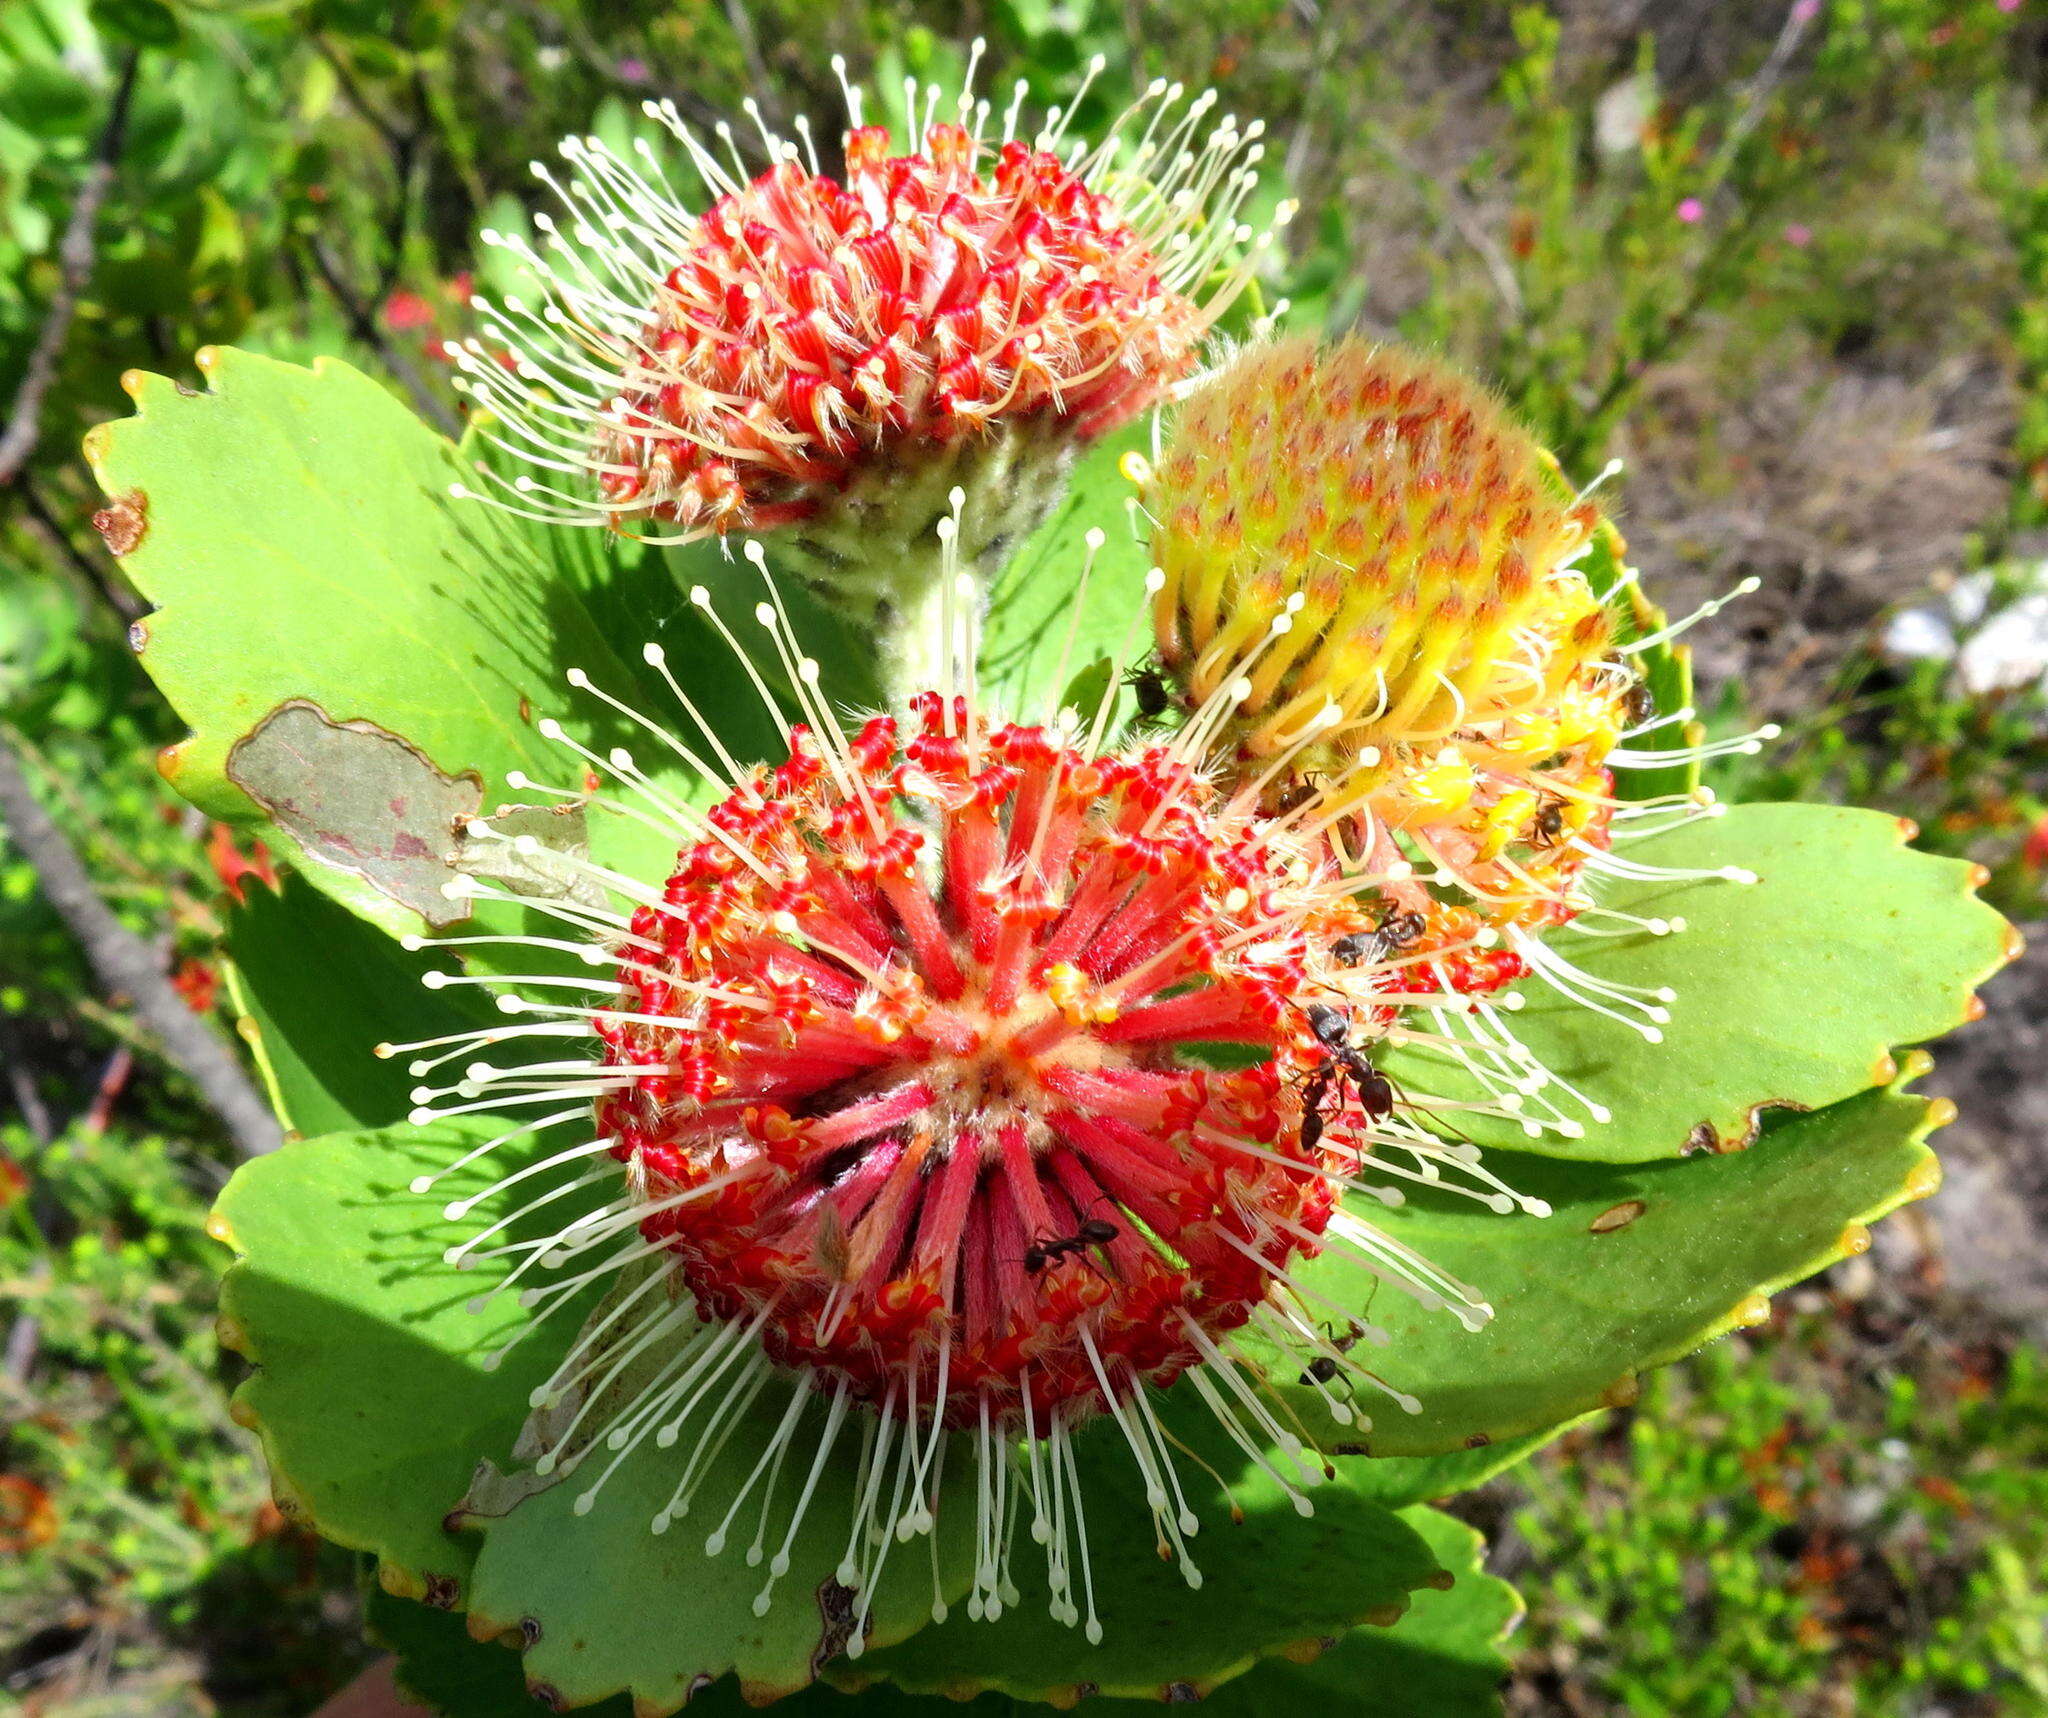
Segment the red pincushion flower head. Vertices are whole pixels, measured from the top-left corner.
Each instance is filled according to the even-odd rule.
[[[542,246],[493,234],[540,277],[540,302],[478,300],[487,335],[458,351],[470,394],[497,419],[492,438],[532,471],[508,479],[486,466],[487,489],[508,504],[552,521],[598,523],[661,542],[782,527],[806,569],[847,596],[860,591],[858,570],[926,550],[949,487],[969,489],[970,565],[984,544],[1013,540],[1054,497],[1048,477],[1074,447],[1132,417],[1187,371],[1210,324],[1248,282],[1250,258],[1266,241],[1238,219],[1255,186],[1261,125],[1211,117],[1213,91],[1182,106],[1180,86],[1152,85],[1099,146],[1066,149],[1058,122],[1028,138],[1019,128],[1021,95],[995,125],[988,104],[964,93],[944,123],[936,88],[919,95],[921,152],[894,155],[886,129],[862,123],[860,91],[849,87],[843,174],[826,172],[804,124],[801,148],[759,125],[770,165],[757,175],[713,157],[669,104],[646,106],[677,138],[713,200],[700,214],[679,200],[644,143],[636,166],[591,137],[565,141],[568,181],[535,166],[571,212],[564,226],[538,215]]]
[[[608,1477],[639,1450],[729,1437],[732,1416],[770,1387],[790,1401],[738,1495],[698,1499],[699,1462],[679,1458],[674,1495],[650,1523],[663,1533],[696,1504],[714,1553],[747,1531],[769,1570],[756,1608],[766,1610],[806,1508],[774,1476],[825,1464],[848,1419],[864,1426],[844,1582],[866,1607],[891,1545],[932,1527],[950,1439],[981,1497],[971,1612],[992,1617],[1019,1598],[1010,1573],[1020,1519],[1044,1547],[1052,1614],[1097,1633],[1073,1435],[1092,1420],[1114,1421],[1142,1475],[1158,1541],[1198,1583],[1176,1457],[1150,1392],[1179,1383],[1305,1512],[1321,1470],[1279,1385],[1352,1426],[1376,1395],[1414,1412],[1414,1398],[1378,1380],[1364,1346],[1295,1273],[1325,1248],[1349,1249],[1383,1283],[1475,1329],[1489,1314],[1481,1298],[1372,1226],[1355,1206],[1400,1203],[1404,1181],[1460,1191],[1503,1213],[1544,1208],[1508,1190],[1378,1074],[1370,1056],[1417,1011],[1482,1004],[1525,970],[1470,913],[1395,939],[1384,903],[1321,836],[1263,813],[1258,786],[1221,787],[1207,766],[1227,688],[1175,736],[1109,744],[1107,715],[1010,721],[975,696],[974,604],[960,602],[942,680],[898,714],[845,720],[826,702],[775,601],[758,607],[801,708],[779,764],[716,769],[724,791],[706,810],[654,792],[628,752],[584,749],[551,719],[540,726],[600,775],[633,789],[679,844],[667,878],[638,882],[565,853],[548,862],[617,896],[614,911],[572,892],[550,903],[465,881],[461,895],[521,900],[567,923],[606,975],[540,973],[499,1000],[530,1023],[437,1042],[423,1074],[485,1042],[590,1033],[589,1058],[466,1067],[455,1084],[418,1090],[415,1122],[507,1104],[563,1105],[548,1122],[592,1130],[538,1167],[607,1191],[598,1210],[559,1217],[561,1189],[514,1170],[548,1223],[539,1237],[506,1244],[507,1215],[454,1253],[518,1258],[505,1282],[544,1318],[595,1277],[620,1285],[536,1395],[525,1447],[535,1483],[575,1476],[579,1509],[605,1507]],[[1539,1129],[1534,1063],[1504,1035],[1465,1061],[1480,1094],[1463,1104]],[[511,842],[510,876],[537,841],[481,821],[471,838]],[[972,592],[946,531],[948,588]],[[482,936],[556,951],[562,940]]]

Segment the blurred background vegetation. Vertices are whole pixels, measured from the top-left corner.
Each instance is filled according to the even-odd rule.
[[[956,70],[972,34],[1044,104],[1069,100],[1097,52],[1111,68],[1080,104],[1084,130],[1155,73],[1207,84],[1270,126],[1270,160],[1306,205],[1278,280],[1296,317],[1441,347],[1491,380],[1583,480],[1617,457],[1623,524],[1655,595],[1676,609],[1756,573],[1764,589],[1699,635],[1705,693],[1721,722],[1780,721],[1784,738],[1723,770],[1724,792],[1851,799],[1914,817],[1928,846],[1982,860],[2008,913],[2037,920],[2048,863],[2048,132],[2048,15],[2030,0],[1000,0],[420,0],[6,0],[0,12],[0,738],[116,913],[191,1008],[233,1034],[233,984],[217,942],[231,897],[269,884],[266,856],[181,806],[149,765],[179,728],[133,663],[126,632],[145,609],[100,541],[80,434],[126,408],[122,372],[144,366],[198,385],[194,350],[227,341],[297,360],[340,354],[443,423],[456,419],[440,342],[464,333],[477,229],[516,223],[536,158],[564,131],[615,128],[651,93],[710,123],[752,87],[773,115],[838,115],[833,52],[889,81]],[[1988,1037],[1984,1124],[1964,1140],[1962,1192],[1889,1225],[1877,1252],[1782,1300],[1771,1326],[1719,1346],[1464,1505],[1531,1600],[1507,1703],[1514,1714],[2048,1714],[2048,1291],[2027,1299],[2028,1196],[2048,1189],[2013,1040]],[[223,1409],[235,1363],[215,1345],[207,1208],[236,1146],[123,996],[105,991],[18,845],[0,846],[0,1708],[43,1714],[306,1713],[363,1661],[353,1559],[302,1536],[270,1506],[252,1443]],[[2040,1018],[2039,967],[2005,982],[2016,1019]]]

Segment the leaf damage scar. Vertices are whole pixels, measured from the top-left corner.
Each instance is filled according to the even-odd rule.
[[[480,810],[484,785],[475,771],[445,775],[413,743],[365,719],[337,722],[311,700],[293,699],[276,707],[230,749],[225,773],[315,860],[361,877],[381,893],[417,913],[436,930],[467,916],[468,907],[443,892],[456,873],[450,861],[460,828]]]

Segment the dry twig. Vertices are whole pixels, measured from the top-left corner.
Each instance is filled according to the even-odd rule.
[[[282,1142],[279,1127],[269,1107],[228,1046],[188,1006],[171,983],[155,950],[119,921],[100,898],[74,849],[32,794],[13,750],[0,740],[0,822],[33,868],[47,899],[78,938],[104,990],[129,998],[136,1016],[150,1029],[168,1059],[185,1073],[227,1127],[240,1153],[247,1158],[270,1151]]]
[[[79,299],[93,269],[97,218],[116,174],[138,67],[139,52],[131,50],[123,65],[113,102],[91,165],[75,199],[57,252],[60,270],[58,285],[27,363],[4,430],[0,430],[0,488],[8,485],[22,472],[40,437],[42,404],[54,380]]]

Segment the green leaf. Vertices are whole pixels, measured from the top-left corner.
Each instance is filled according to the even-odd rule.
[[[174,46],[179,40],[180,28],[177,18],[162,0],[91,0],[90,13],[94,23],[102,30],[142,46],[160,48]]]
[[[1283,1375],[1278,1385],[1327,1445],[1387,1455],[1427,1455],[1524,1436],[1601,1407],[1633,1401],[1640,1374],[1768,1313],[1767,1296],[1868,1245],[1868,1223],[1939,1185],[1938,1165],[1922,1137],[1953,1112],[1944,1102],[1871,1091],[1815,1114],[1779,1120],[1746,1152],[1654,1164],[1615,1165],[1505,1152],[1489,1152],[1487,1166],[1508,1185],[1551,1203],[1549,1217],[1501,1216],[1446,1192],[1416,1191],[1400,1209],[1360,1211],[1360,1216],[1492,1302],[1497,1316],[1475,1332],[1381,1284],[1355,1255],[1334,1246],[1300,1270],[1308,1287],[1389,1332],[1389,1346],[1369,1352],[1375,1374],[1421,1401],[1414,1416],[1362,1385],[1357,1394],[1373,1421],[1370,1431],[1334,1426],[1311,1393]]]
[[[1649,636],[1664,627],[1666,616],[1644,596],[1625,561],[1626,543],[1610,520],[1603,518],[1596,527],[1588,553],[1580,566],[1594,592],[1609,599],[1621,617],[1619,632],[1622,650],[1636,657],[1638,668],[1659,712],[1672,713],[1688,707],[1693,697],[1690,648],[1665,641],[1631,652],[1628,641]],[[1698,783],[1700,768],[1698,762],[1674,763],[1667,766],[1616,771],[1618,794],[1625,799],[1640,800],[1690,792]],[[1630,739],[1630,748],[1639,751],[1673,751],[1694,745],[1705,732],[1695,721],[1670,721]]]
[[[379,1043],[408,1043],[488,1025],[497,1017],[475,989],[429,991],[419,981],[425,962],[318,892],[297,873],[288,873],[280,893],[253,885],[228,915],[227,945],[233,962],[233,991],[246,1037],[270,1079],[274,1104],[289,1130],[303,1137],[399,1123],[411,1109],[408,1057],[377,1058]]]
[[[1330,1713],[1333,1718],[1490,1718],[1500,1710],[1495,1690],[1507,1669],[1500,1643],[1521,1609],[1512,1588],[1484,1573],[1478,1534],[1438,1511],[1416,1508],[1401,1515],[1455,1580],[1448,1590],[1423,1587],[1394,1626],[1354,1628],[1308,1665],[1267,1659],[1210,1695],[1203,1708],[1227,1718],[1274,1718],[1280,1714]],[[454,1615],[373,1590],[367,1606],[371,1635],[396,1654],[399,1683],[447,1718],[541,1718],[552,1709],[529,1696],[517,1654],[496,1642],[477,1642]],[[948,1699],[914,1695],[882,1682],[850,1697],[819,1684],[777,1703],[774,1711],[800,1718],[957,1718],[964,1712],[995,1718],[1050,1718],[1051,1708],[986,1694],[965,1707]],[[750,1710],[729,1678],[693,1696],[688,1709],[700,1718],[741,1718]],[[1086,1710],[1116,1715],[1158,1710],[1156,1701],[1128,1702],[1098,1695]],[[592,1718],[629,1718],[632,1708],[622,1697],[588,1709]]]
[[[1449,1589],[1418,1591],[1409,1612],[1391,1629],[1357,1628],[1305,1666],[1272,1659],[1219,1689],[1204,1704],[1205,1718],[1265,1718],[1312,1713],[1333,1718],[1496,1718],[1501,1709],[1498,1689],[1509,1668],[1501,1645],[1523,1609],[1513,1587],[1483,1571],[1483,1541],[1474,1530],[1436,1511],[1414,1507],[1400,1517],[1420,1534],[1455,1581]]]
[[[1430,1549],[1397,1516],[1342,1480],[1357,1463],[1311,1492],[1314,1514],[1302,1516],[1272,1479],[1246,1464],[1196,1398],[1183,1388],[1152,1399],[1171,1433],[1231,1480],[1231,1494],[1245,1518],[1236,1522],[1222,1490],[1193,1463],[1180,1463],[1180,1479],[1202,1528],[1187,1546],[1202,1582],[1191,1591],[1179,1564],[1161,1557],[1146,1505],[1144,1480],[1113,1422],[1097,1422],[1075,1448],[1089,1527],[1094,1596],[1104,1634],[1100,1646],[1050,1618],[1043,1590],[1018,1573],[1024,1600],[991,1624],[958,1613],[891,1651],[876,1653],[835,1677],[840,1683],[882,1675],[906,1690],[962,1697],[990,1690],[1065,1706],[1084,1692],[1168,1701],[1199,1695],[1250,1668],[1258,1659],[1365,1623],[1392,1624],[1414,1590],[1440,1574]],[[1031,1543],[1019,1537],[1020,1562]]]
[[[68,135],[84,135],[101,121],[102,105],[90,82],[54,62],[26,60],[16,65],[0,86],[0,117],[39,139],[51,140]]]
[[[839,1581],[865,1468],[855,1458],[873,1418],[851,1409],[822,1467],[811,1469],[827,1420],[824,1397],[812,1396],[796,1429],[765,1535],[768,1558],[784,1543],[794,1502],[811,1471],[818,1479],[764,1615],[755,1611],[769,1572],[748,1559],[765,1487],[740,1496],[788,1410],[795,1382],[780,1375],[739,1414],[713,1456],[692,1509],[659,1534],[650,1525],[667,1508],[693,1456],[688,1441],[666,1450],[650,1437],[616,1459],[600,1446],[589,1459],[604,1481],[585,1511],[578,1504],[594,1487],[571,1479],[526,1496],[501,1517],[476,1521],[483,1533],[469,1608],[474,1629],[521,1636],[529,1685],[545,1685],[548,1700],[571,1707],[630,1692],[636,1713],[667,1713],[682,1707],[697,1687],[731,1673],[751,1702],[782,1697],[810,1683],[826,1660],[860,1648],[861,1597]],[[956,1602],[970,1586],[974,1511],[964,1463],[955,1463],[945,1476],[933,1538],[891,1545],[865,1619],[864,1640],[878,1647],[901,1641],[931,1621],[935,1596]],[[713,1555],[706,1540],[737,1501],[726,1545]],[[634,1390],[630,1375],[618,1392],[623,1400]]]
[[[769,531],[759,539],[775,576],[772,589],[790,624],[801,652],[820,664],[819,690],[837,710],[871,710],[882,706],[876,645],[839,611],[814,593],[799,573],[781,564],[778,534]],[[771,588],[751,561],[733,553],[726,542],[707,539],[663,548],[661,557],[681,604],[688,592],[699,585],[707,591],[717,613],[737,631],[763,639],[752,617],[756,605],[767,597]],[[737,757],[780,759],[788,754],[786,737],[762,718],[755,733],[735,736],[729,717],[721,726]],[[792,717],[802,708],[786,670],[773,648],[763,648],[756,664],[786,714]],[[700,670],[694,679],[680,663],[676,668],[686,687],[700,682],[705,668],[731,673],[731,654],[723,642],[707,637],[698,646]],[[735,693],[743,701],[739,714],[751,722],[762,707],[750,685]]]
[[[446,1718],[545,1718],[561,1709],[529,1694],[516,1634],[485,1641],[475,1639],[458,1616],[373,1589],[365,1606],[371,1638],[395,1655],[397,1680],[403,1688]],[[903,1694],[885,1685],[859,1697],[846,1696],[819,1682],[777,1701],[772,1709],[782,1718],[961,1718],[963,1709],[953,1702]],[[736,1679],[728,1677],[691,1695],[688,1705],[692,1718],[748,1718],[755,1709],[745,1702]],[[578,1710],[592,1718],[634,1718],[633,1703],[621,1695]],[[1007,1713],[1025,1711],[1010,1701],[992,1699],[971,1710]]]
[[[1428,1456],[1336,1456],[1332,1458],[1343,1472],[1347,1487],[1385,1507],[1396,1510],[1451,1497],[1476,1487],[1518,1463],[1569,1429],[1567,1423],[1548,1426],[1523,1436]]]
[[[1760,882],[1599,880],[1601,903],[1643,916],[1686,919],[1681,934],[1599,937],[1552,933],[1547,945],[1597,979],[1676,991],[1659,1043],[1565,998],[1533,977],[1517,987],[1527,999],[1511,1028],[1545,1068],[1615,1112],[1609,1124],[1589,1123],[1584,1140],[1528,1140],[1511,1121],[1460,1114],[1460,1125],[1479,1144],[1613,1162],[1645,1161],[1699,1149],[1732,1150],[1753,1137],[1765,1108],[1820,1109],[1892,1078],[1891,1048],[1934,1038],[1969,1019],[1972,993],[2015,951],[2009,926],[1975,895],[1971,865],[1909,850],[1900,821],[1868,810],[1759,803],[1623,847],[1630,861],[1676,868],[1747,867]],[[1477,1096],[1468,1076],[1439,1050],[1405,1046],[1385,1058],[1389,1073],[1419,1094]]]
[[[235,1396],[236,1415],[260,1433],[281,1507],[344,1545],[376,1553],[394,1588],[456,1603],[473,1561],[472,1547],[443,1531],[443,1518],[461,1498],[480,1457],[504,1463],[528,1411],[527,1394],[550,1373],[582,1313],[572,1305],[519,1341],[493,1370],[484,1362],[529,1323],[507,1295],[477,1314],[465,1304],[498,1281],[511,1261],[488,1261],[467,1272],[443,1264],[443,1250],[532,1196],[533,1183],[484,1201],[460,1224],[445,1220],[444,1204],[476,1195],[523,1160],[509,1149],[414,1194],[413,1178],[435,1173],[505,1125],[466,1118],[431,1127],[370,1131],[298,1142],[241,1167],[222,1196],[209,1229],[241,1255],[222,1285],[223,1336],[257,1367]],[[512,1225],[508,1240],[548,1233],[577,1210],[572,1198]]]
[[[400,1688],[444,1718],[542,1718],[551,1711],[528,1692],[520,1655],[507,1643],[473,1638],[460,1615],[372,1588],[366,1596],[365,1621],[370,1640],[395,1655],[395,1676]],[[618,1697],[586,1709],[587,1718],[633,1718],[631,1701]],[[712,1707],[720,1705],[715,1689],[706,1693]]]
[[[573,788],[582,764],[536,730],[541,716],[561,714],[595,750],[630,743],[650,767],[679,775],[680,765],[620,714],[586,696],[571,710],[564,674],[581,667],[598,686],[646,703],[634,636],[630,668],[609,642],[637,567],[611,560],[601,534],[543,528],[448,492],[470,472],[455,450],[367,376],[328,359],[306,369],[218,347],[198,354],[211,388],[200,395],[163,378],[130,373],[137,415],[93,429],[86,450],[111,504],[102,517],[132,579],[159,609],[136,627],[143,663],[194,731],[162,756],[163,770],[180,791],[214,816],[245,820],[268,811],[322,890],[395,933],[455,916],[440,890],[459,821],[508,797],[507,771]],[[645,873],[673,857],[628,818],[593,817],[589,838],[600,857]],[[673,608],[674,590],[655,572],[648,587]]]
[[[1065,498],[1017,551],[994,580],[983,624],[980,673],[986,703],[1019,720],[1048,720],[1077,675],[1104,657],[1123,669],[1150,653],[1152,634],[1144,578],[1151,559],[1134,506],[1137,491],[1119,467],[1126,454],[1150,447],[1152,421],[1149,415],[1092,445],[1075,465]],[[1087,531],[1099,528],[1105,536],[1084,589],[1081,585]]]

